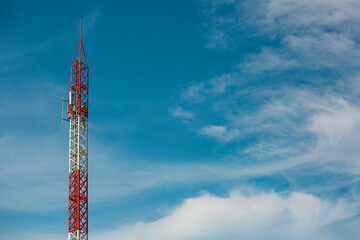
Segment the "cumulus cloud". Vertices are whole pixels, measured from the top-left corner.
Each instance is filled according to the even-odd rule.
[[[140,222],[133,225],[124,226],[116,230],[112,230],[95,235],[93,239],[122,239],[133,240],[144,239],[155,240],[220,239],[237,239],[241,238],[254,239],[272,238],[277,239],[299,239],[310,238],[318,233],[329,231],[326,227],[336,222],[348,219],[355,215],[354,210],[357,206],[342,199],[331,201],[307,194],[298,192],[285,196],[275,193],[265,193],[245,194],[235,191],[228,197],[221,197],[205,194],[199,197],[187,199],[179,206],[169,211],[167,215],[155,221],[146,223]]]

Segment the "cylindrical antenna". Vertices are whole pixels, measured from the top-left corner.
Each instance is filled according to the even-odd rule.
[[[80,22],[80,36],[79,49],[80,47],[79,52],[79,57],[81,63],[81,57],[82,43],[82,17],[81,15]]]
[[[82,36],[82,17],[81,15],[80,24],[80,42],[81,44]]]

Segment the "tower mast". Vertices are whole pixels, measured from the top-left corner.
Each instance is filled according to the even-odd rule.
[[[82,41],[82,16],[80,22],[80,38],[71,67],[70,86],[68,105],[69,135],[69,191],[68,228],[68,240],[88,240],[88,95],[89,69]]]

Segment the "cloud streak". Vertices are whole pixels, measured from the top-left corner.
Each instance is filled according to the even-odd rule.
[[[228,142],[233,141],[240,137],[240,131],[237,129],[227,129],[227,127],[226,126],[222,126],[208,125],[198,130],[198,132],[200,135],[204,135],[210,137],[212,137],[216,139],[220,142],[224,142],[224,143]]]
[[[179,106],[175,108],[170,110],[171,115],[176,118],[186,119],[190,119],[194,118],[194,117],[193,113],[189,112],[190,111],[186,111],[181,107]]]
[[[226,50],[234,50],[244,41],[236,41],[252,29],[252,34],[247,34],[252,38],[257,37],[266,38],[267,42],[259,47],[257,51],[246,55],[243,62],[233,64],[240,66],[236,70],[216,76],[200,83],[194,83],[180,93],[180,102],[197,115],[197,122],[192,123],[191,128],[201,137],[211,138],[220,143],[220,147],[228,150],[225,158],[230,156],[239,161],[248,159],[252,164],[241,167],[255,169],[265,167],[263,175],[282,172],[297,181],[303,176],[313,175],[312,179],[328,174],[328,180],[340,189],[358,182],[359,168],[359,103],[356,96],[359,89],[358,79],[360,62],[359,39],[360,33],[358,25],[360,4],[353,0],[339,1],[326,0],[303,1],[267,0],[269,1],[229,1],[205,2],[205,13],[209,20],[207,27],[213,34],[221,31],[226,38]],[[345,180],[337,185],[335,175]],[[224,49],[224,45],[218,47],[213,39],[213,48]],[[271,164],[273,168],[265,168]],[[319,181],[314,185],[322,185]]]

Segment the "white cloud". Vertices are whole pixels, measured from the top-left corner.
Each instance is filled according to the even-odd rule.
[[[318,0],[314,1],[306,0],[302,1],[290,0],[270,0],[265,3],[265,10],[263,13],[257,13],[259,27],[263,29],[267,34],[269,30],[278,34],[283,44],[282,48],[273,50],[283,53],[288,58],[292,58],[296,60],[298,66],[313,69],[317,69],[321,67],[337,67],[337,70],[341,70],[346,67],[359,65],[360,52],[356,42],[356,36],[360,31],[357,24],[360,19],[360,2],[352,0],[337,1],[335,0]]]
[[[325,105],[315,105],[314,108],[320,108],[317,113],[310,117],[309,121],[308,130],[312,131],[317,137],[316,147],[312,153],[312,158],[321,163],[325,163],[329,167],[331,171],[340,172],[344,172],[355,175],[360,174],[360,144],[360,107],[352,106],[347,102],[340,98],[334,98]]]
[[[240,78],[236,73],[222,74],[218,76],[211,78],[208,82],[204,83],[203,82],[190,84],[188,88],[182,90],[180,94],[181,100],[198,103],[204,102],[209,97],[214,97],[220,95],[224,93],[231,87],[236,86],[240,86],[245,80]]]
[[[257,73],[269,70],[286,70],[292,67],[296,66],[296,60],[290,59],[286,56],[283,56],[278,52],[272,49],[266,48],[259,53],[260,54],[251,55],[248,59],[248,60],[245,64],[241,64],[245,71],[246,71],[254,73]]]
[[[111,230],[92,235],[94,239],[117,239],[136,240],[140,239],[159,240],[216,239],[261,239],[265,238],[280,239],[308,239],[330,230],[325,228],[335,222],[348,219],[356,215],[356,206],[341,199],[334,201],[324,200],[312,195],[295,192],[288,196],[284,196],[274,193],[261,193],[246,195],[233,191],[229,197],[219,197],[206,194],[200,197],[187,199],[179,206],[173,209],[165,216],[155,221],[147,223],[141,222],[131,225],[121,227],[117,230]]]
[[[237,38],[247,26],[256,29],[256,36],[267,37],[271,46],[261,46],[260,53],[248,55],[240,66],[242,71],[223,75],[236,76],[225,82],[220,78],[214,78],[202,84],[202,102],[196,102],[201,106],[211,106],[206,109],[211,113],[211,120],[216,119],[217,125],[210,125],[208,114],[198,129],[198,134],[214,138],[220,142],[228,142],[249,137],[257,139],[253,145],[238,149],[237,154],[244,154],[260,161],[298,161],[290,167],[308,164],[323,165],[322,171],[345,172],[350,175],[360,173],[359,149],[358,142],[360,142],[359,109],[357,105],[358,79],[356,72],[360,63],[359,38],[360,2],[352,0],[337,1],[333,0],[306,0],[302,1],[290,0],[269,0],[265,1],[227,2],[232,7],[225,7],[220,4],[209,4],[208,14],[213,18],[210,22],[214,31],[221,30],[228,38],[228,42]],[[244,84],[240,84],[241,76],[245,75],[243,70],[247,73],[255,73]],[[325,68],[329,69],[332,77],[320,78]],[[269,82],[257,73],[266,72],[270,78]],[[290,70],[295,72],[290,76],[278,70]],[[217,21],[220,19],[229,19],[226,21]],[[197,117],[201,122],[201,114]],[[276,82],[274,86],[270,81]],[[262,81],[255,82],[258,78]]]
[[[323,67],[331,67],[340,71],[349,69],[349,67],[359,65],[360,53],[356,43],[348,34],[332,32],[318,31],[314,31],[307,33],[286,35],[282,40],[283,44],[281,48],[265,48],[258,54],[250,55],[247,59],[247,61],[241,64],[242,69],[248,72],[255,73],[260,73],[264,71],[285,70],[297,68],[305,68],[315,70],[317,70]]]
[[[239,85],[240,83],[240,78],[236,75],[238,74],[222,74],[222,75],[215,77],[209,80],[209,85],[211,86],[207,91],[207,93],[216,94],[220,94],[225,93],[228,87],[235,85]]]
[[[359,51],[355,42],[348,34],[340,33],[330,33],[322,31],[317,31],[309,34],[297,35],[290,35],[284,38],[285,46],[285,51],[287,51],[290,56],[294,56],[298,60],[300,67],[306,67],[310,69],[316,69],[324,66],[327,67],[340,67],[344,66],[346,70],[350,66],[355,66],[359,64],[360,51]]]
[[[204,83],[200,82],[200,83],[193,84],[188,87],[187,89],[182,91],[181,94],[181,98],[185,100],[192,100],[196,102],[202,102],[204,99],[202,92],[204,88]]]
[[[314,28],[334,26],[338,26],[344,24],[355,24],[360,18],[359,14],[360,8],[360,3],[355,0],[344,0],[340,1],[334,0],[305,0],[301,1],[293,0],[269,0],[264,2],[265,11],[262,11],[263,15],[260,23],[270,25],[276,28],[282,28],[288,30],[302,28]]]
[[[198,130],[198,132],[199,134],[214,138],[221,142],[225,142],[224,143],[232,141],[237,139],[241,137],[241,134],[239,130],[237,129],[229,129],[225,126],[208,125]]]
[[[334,145],[338,144],[341,140],[347,137],[352,135],[360,125],[360,109],[349,105],[346,101],[340,98],[335,98],[330,106],[323,106],[321,112],[313,115],[309,128],[309,129],[317,134],[321,140],[325,142],[330,145]]]
[[[277,47],[272,44],[268,46],[262,46],[262,52],[247,56],[246,61],[241,65],[245,71],[256,73],[271,70],[285,70],[295,67],[303,67],[311,69],[318,69],[322,67],[334,67],[342,71],[350,66],[359,66],[360,53],[357,41],[360,30],[358,23],[360,19],[360,3],[355,0],[345,0],[341,1],[333,0],[306,0],[302,1],[292,0],[269,0],[265,1],[233,1],[225,3],[230,6],[224,9],[223,4],[208,4],[210,9],[207,11],[210,17],[210,41],[212,48],[231,49],[239,47],[243,42],[242,37],[250,35],[242,30],[250,27],[257,30],[255,35],[269,38],[269,42],[278,42]],[[226,44],[223,43],[226,36]]]
[[[183,110],[184,109],[180,106],[176,107],[175,109],[171,109],[170,112],[173,117],[185,119],[192,119],[194,116],[191,112]]]
[[[219,30],[216,30],[211,34],[209,42],[207,45],[208,48],[219,48],[226,49],[228,45],[227,37],[224,32]]]
[[[208,119],[203,119],[201,127],[196,127],[198,135],[216,139],[219,143],[227,143],[256,136],[258,140],[245,148],[240,147],[234,152],[235,156],[245,156],[254,160],[269,164],[276,164],[279,170],[289,170],[300,166],[313,167],[322,167],[323,171],[354,175],[360,173],[359,147],[360,137],[360,111],[359,107],[333,94],[321,94],[317,91],[309,91],[296,88],[280,88],[276,90],[249,89],[232,83],[223,88],[221,81],[219,87],[221,94],[214,94],[211,89],[217,79],[213,78],[203,88],[203,98],[208,100],[204,105],[197,103],[201,106],[210,105],[207,109],[220,121],[219,125],[208,124]],[[246,97],[253,100],[254,108],[245,110],[241,102]],[[244,88],[238,91],[233,89]],[[202,120],[200,113],[198,119]],[[260,99],[266,99],[265,103]],[[349,183],[354,182],[350,178]],[[233,88],[231,92],[229,88]]]

